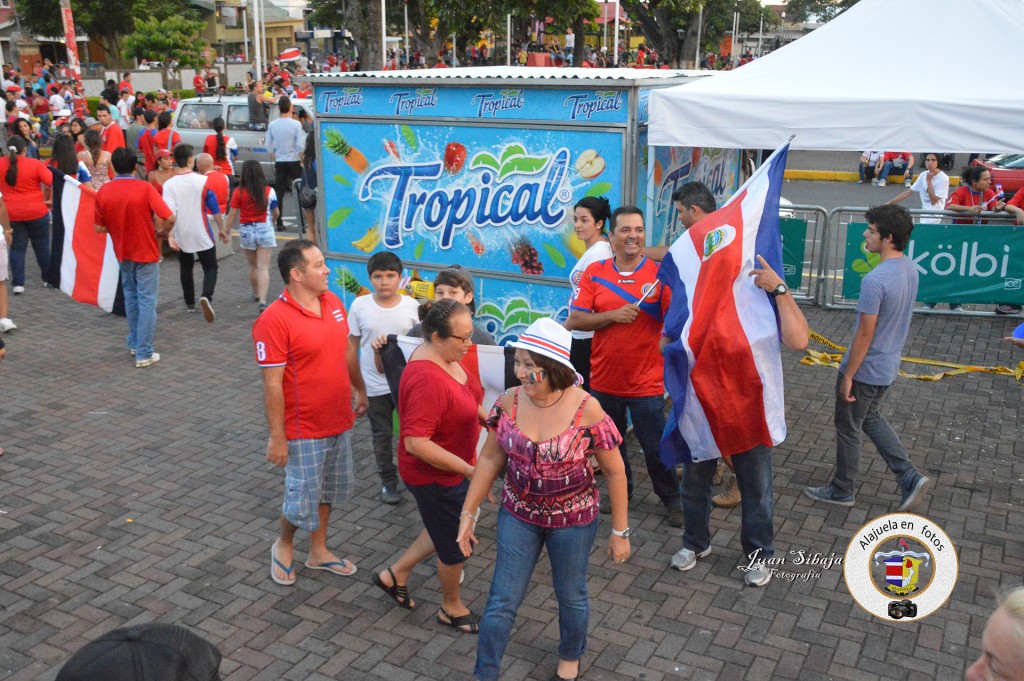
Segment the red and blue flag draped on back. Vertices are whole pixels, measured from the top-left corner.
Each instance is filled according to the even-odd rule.
[[[665,348],[665,384],[674,404],[661,443],[661,455],[666,465],[709,460],[746,451],[758,445],[776,446],[786,435],[778,314],[773,299],[753,283],[750,271],[759,266],[754,256],[761,255],[776,272],[782,273],[782,247],[778,210],[789,143],[775,151],[723,207],[702,219],[673,243],[659,271],[659,279],[672,289],[672,301],[665,318],[665,334],[674,340]]]

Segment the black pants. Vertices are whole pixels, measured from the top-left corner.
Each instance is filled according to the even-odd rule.
[[[292,182],[302,176],[302,167],[300,162],[296,161],[292,162],[275,162],[275,192],[277,196],[279,213],[277,224],[279,226],[283,225],[284,207],[284,197],[286,192],[291,190]]]
[[[196,254],[179,251],[180,277],[184,300],[187,306],[191,308],[196,304],[193,273],[194,261],[197,257],[200,262],[203,270],[202,296],[212,301],[215,287],[217,281],[218,265],[216,254],[216,245],[209,249],[195,253]]]

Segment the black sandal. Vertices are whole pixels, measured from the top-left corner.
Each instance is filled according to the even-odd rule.
[[[437,620],[441,625],[457,629],[463,633],[472,634],[478,634],[479,630],[479,617],[471,612],[457,617],[452,617],[442,606],[438,615]],[[442,615],[448,619],[450,621],[443,621]],[[469,626],[468,630],[463,628]]]
[[[408,592],[407,585],[398,585],[396,576],[390,567],[385,569],[392,579],[392,585],[386,585],[381,579],[379,574],[375,572],[373,578],[373,584],[389,595],[396,604],[403,608],[411,610],[416,606],[410,604],[410,596]]]

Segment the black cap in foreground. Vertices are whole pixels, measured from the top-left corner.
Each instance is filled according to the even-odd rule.
[[[56,681],[220,681],[219,666],[222,654],[213,643],[178,625],[151,623],[113,630],[80,648],[57,674]]]

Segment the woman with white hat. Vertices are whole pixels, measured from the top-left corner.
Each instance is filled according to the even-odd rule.
[[[509,641],[514,620],[543,547],[547,547],[559,609],[560,639],[558,668],[551,681],[574,679],[579,675],[579,662],[585,649],[589,615],[587,583],[588,561],[598,529],[599,496],[588,456],[595,454],[606,476],[612,508],[612,528],[609,540],[609,557],[622,564],[630,555],[625,469],[618,448],[622,438],[611,419],[596,400],[577,386],[581,381],[570,360],[571,333],[547,317],[534,323],[511,346],[515,347],[515,374],[523,384],[506,392],[493,406],[487,421],[489,433],[470,484],[461,513],[458,540],[462,552],[468,556],[477,540],[474,533],[480,505],[503,467],[508,466],[497,523],[497,554],[494,577],[480,628],[475,674],[482,681],[499,679],[502,657]]]

